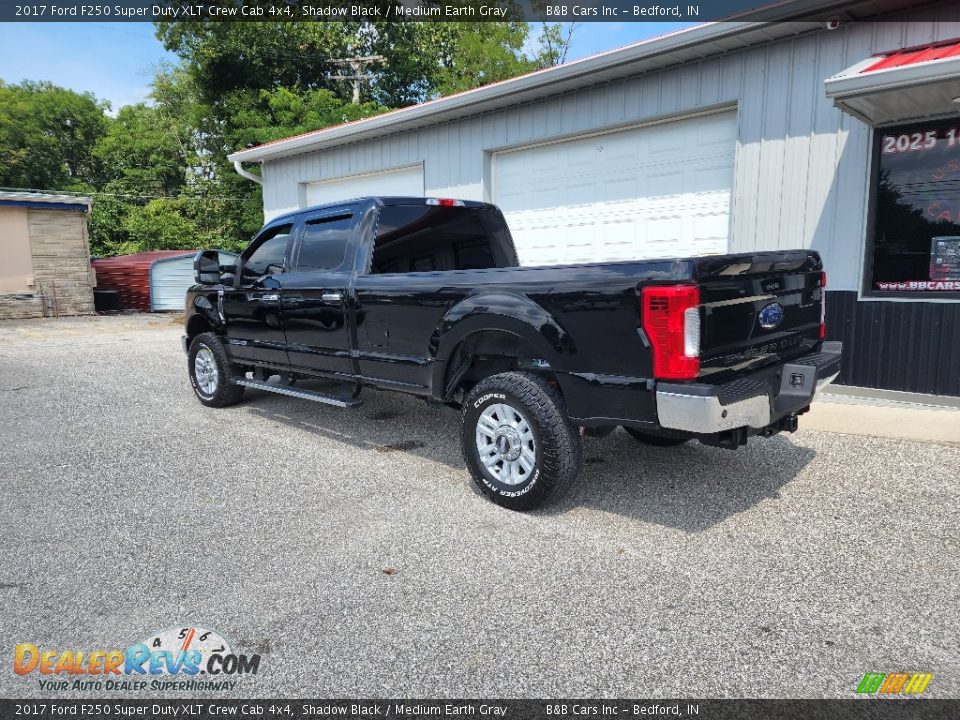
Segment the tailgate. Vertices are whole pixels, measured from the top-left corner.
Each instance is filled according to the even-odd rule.
[[[717,381],[771,364],[790,360],[808,352],[821,341],[822,265],[818,254],[811,251],[790,251],[703,258],[696,262],[696,278],[700,288],[701,315],[700,378]]]

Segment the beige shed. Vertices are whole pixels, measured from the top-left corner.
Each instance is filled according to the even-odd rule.
[[[87,223],[87,216],[92,204],[91,198],[40,193],[0,191],[0,319],[9,319],[94,314],[93,288],[96,282],[91,267]]]

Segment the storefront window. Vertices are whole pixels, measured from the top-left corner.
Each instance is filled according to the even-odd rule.
[[[876,170],[872,252],[872,264],[868,262],[869,293],[880,295],[936,295],[960,298],[960,118],[953,120],[917,124],[876,130],[875,165]]]

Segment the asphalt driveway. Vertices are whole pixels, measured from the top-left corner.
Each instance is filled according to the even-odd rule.
[[[243,652],[262,654],[259,674],[239,679],[234,696],[387,697],[525,697],[586,696],[849,697],[865,672],[932,671],[927,696],[960,696],[960,533],[960,447],[807,431],[751,443],[737,453],[692,444],[670,449],[641,447],[622,431],[586,442],[580,486],[572,497],[546,511],[518,515],[494,506],[473,491],[458,452],[456,411],[391,393],[367,392],[361,409],[343,410],[252,390],[241,405],[220,411],[201,407],[190,391],[176,325],[166,315],[0,323],[0,696],[47,696],[33,675],[19,678],[11,670],[14,645],[27,642],[50,648],[122,648],[164,628],[193,624],[217,629]]]

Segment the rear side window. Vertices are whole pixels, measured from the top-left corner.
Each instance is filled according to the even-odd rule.
[[[244,277],[255,278],[265,275],[280,273],[284,271],[284,260],[292,229],[292,224],[287,224],[268,229],[258,240],[255,249],[244,260],[242,271]]]
[[[401,273],[440,270],[460,270],[514,266],[512,245],[506,225],[498,212],[486,209],[419,205],[381,207],[379,215],[371,269],[371,273]]]
[[[345,214],[306,221],[297,264],[297,270],[321,270],[338,268],[342,265],[351,236],[353,225],[353,215]]]

